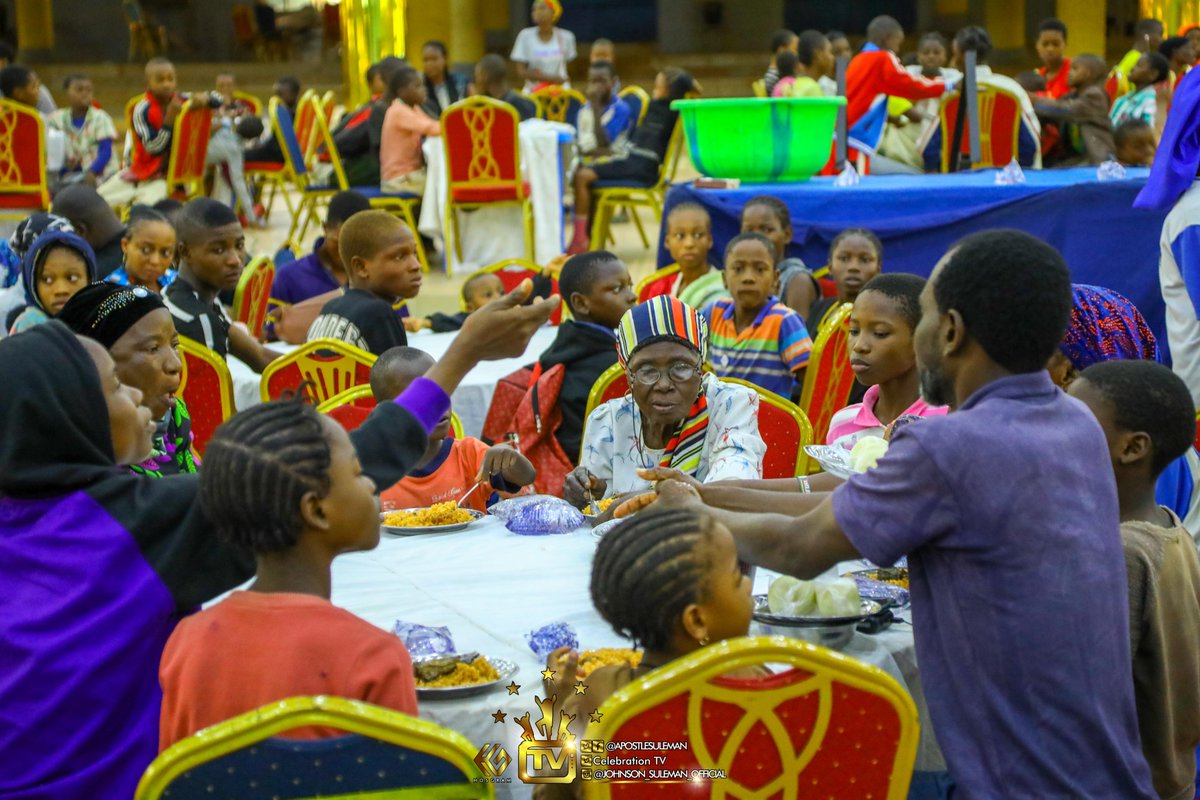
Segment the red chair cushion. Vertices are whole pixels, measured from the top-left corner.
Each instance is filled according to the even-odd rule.
[[[763,439],[772,444],[768,448],[763,460],[762,475],[763,479],[795,477],[797,458],[800,446],[800,431],[793,417],[777,407],[764,403],[760,403],[758,424],[759,432]]]
[[[244,171],[267,172],[281,172],[284,168],[284,164],[275,162],[246,162],[244,165]]]
[[[530,195],[530,186],[528,182],[523,182],[523,196],[518,196],[513,187],[457,187],[452,190],[452,199],[457,202],[465,202],[484,203],[521,200]]]
[[[0,208],[33,209],[44,210],[48,207],[43,204],[43,197],[40,192],[31,192],[27,193],[15,192],[9,193],[0,193]]]

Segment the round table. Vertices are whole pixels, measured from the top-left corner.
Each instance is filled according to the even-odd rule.
[[[511,755],[518,751],[519,729],[513,720],[529,711],[537,717],[533,696],[544,697],[540,672],[544,666],[526,644],[525,634],[550,622],[566,621],[576,630],[582,649],[629,646],[600,617],[591,603],[588,587],[592,559],[598,539],[586,528],[558,536],[520,536],[507,531],[499,520],[488,517],[459,532],[403,537],[385,536],[374,551],[343,556],[334,561],[332,602],[389,631],[397,620],[449,628],[458,650],[505,658],[517,664],[519,694],[511,695],[503,689],[456,700],[420,700],[421,716],[464,734],[476,746],[499,742]],[[917,673],[911,628],[898,624],[874,637],[858,634],[842,652],[884,670],[909,690],[924,722],[916,769],[933,771],[946,769],[930,729]],[[530,797],[531,788],[517,780],[512,766],[513,783],[496,785],[498,797]],[[754,591],[764,593],[771,574],[758,569]],[[504,724],[492,719],[497,710],[508,715]]]

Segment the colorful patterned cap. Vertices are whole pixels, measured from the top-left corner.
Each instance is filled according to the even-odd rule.
[[[1076,369],[1081,371],[1094,364],[1112,360],[1158,360],[1159,356],[1156,339],[1141,313],[1132,302],[1118,293],[1102,287],[1075,284],[1073,288],[1073,305],[1069,325],[1060,348]]]
[[[623,315],[617,330],[618,339],[617,346],[620,363],[624,366],[639,348],[657,341],[669,339],[680,341],[695,348],[700,354],[702,363],[708,361],[708,326],[705,318],[694,309],[673,296],[661,295],[633,307]]]

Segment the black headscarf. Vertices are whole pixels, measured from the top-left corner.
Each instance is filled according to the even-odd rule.
[[[106,349],[110,349],[123,334],[150,312],[167,308],[159,295],[140,286],[121,286],[106,282],[96,282],[82,289],[69,300],[57,317],[75,332],[100,342]]]

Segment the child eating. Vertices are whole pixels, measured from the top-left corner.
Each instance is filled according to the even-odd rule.
[[[176,278],[177,270],[173,267],[176,251],[176,231],[165,215],[146,206],[135,206],[130,212],[126,233],[120,241],[124,259],[122,265],[104,280],[123,286],[140,286],[158,294]]]
[[[45,322],[59,313],[73,295],[95,280],[96,267],[92,248],[76,234],[63,230],[48,230],[35,240],[25,255],[22,264],[22,277],[27,306],[10,314],[9,334],[16,334]]]
[[[564,264],[559,277],[559,290],[573,317],[560,323],[554,343],[538,358],[544,372],[561,363],[565,371],[558,401],[563,420],[554,435],[572,464],[577,464],[580,454],[585,412],[590,391],[601,374],[618,362],[615,330],[624,314],[637,303],[628,270],[622,261],[611,252],[600,250],[573,256]]]
[[[460,330],[468,315],[505,294],[503,283],[495,273],[480,271],[468,276],[461,289],[461,298],[466,310],[453,314],[436,312],[428,317],[405,317],[403,323],[407,332],[417,332],[423,330],[431,330],[436,333],[452,332]]]
[[[474,436],[458,439],[449,436],[452,411],[448,409],[429,434],[425,453],[403,479],[380,493],[381,506],[384,511],[426,507],[443,502],[463,502],[464,507],[483,512],[499,499],[496,492],[515,493],[533,482],[536,474],[532,464],[518,451],[507,445],[488,446]],[[425,374],[435,363],[432,357],[417,348],[395,347],[382,354],[371,368],[370,385],[376,402],[382,404],[398,396],[417,378]]]
[[[921,318],[920,295],[927,281],[912,274],[897,273],[877,276],[866,284],[855,300],[850,320],[850,363],[859,384],[868,387],[861,403],[850,405],[837,412],[831,420],[826,443],[850,450],[861,437],[869,435],[882,437],[886,426],[902,416],[934,416],[946,414],[947,408],[928,406],[921,397],[913,340],[913,335]]]
[[[375,482],[365,474],[350,438],[336,422],[298,401],[278,401],[250,408],[220,427],[207,446],[205,468],[201,474],[200,503],[221,540],[255,553],[257,577],[246,591],[236,591],[214,606],[182,620],[166,643],[158,676],[163,692],[159,734],[160,750],[210,725],[274,701],[298,695],[330,695],[368,702],[415,716],[418,712],[411,658],[400,639],[331,604],[331,563],[339,553],[371,550],[379,543],[380,521]],[[288,732],[294,738],[319,738],[330,733],[310,728]],[[221,692],[209,690],[219,681]]]
[[[778,295],[786,305],[805,318],[815,299],[821,296],[820,285],[801,259],[786,257],[786,248],[791,243],[793,235],[789,209],[780,199],[768,195],[759,195],[748,200],[742,210],[741,219],[741,233],[753,232],[761,234],[770,240],[775,247],[776,269],[778,277]],[[798,277],[804,278],[797,281],[793,279]]]
[[[853,303],[863,286],[882,271],[883,245],[874,233],[864,228],[850,228],[844,230],[835,237],[831,245],[829,268],[837,289],[837,297],[821,297],[813,303],[806,319],[810,330],[818,334],[827,319],[836,308],[845,303]]]
[[[659,279],[642,288],[638,296],[639,303],[660,295],[673,295],[695,309],[701,309],[714,300],[729,294],[724,290],[722,272],[709,264],[709,255],[712,247],[711,220],[707,211],[700,205],[688,202],[674,206],[667,218],[666,247],[680,271]]]
[[[710,334],[713,368],[718,376],[743,379],[786,398],[790,398],[808,362],[812,341],[801,317],[779,301],[773,293],[776,285],[775,247],[766,237],[755,233],[743,233],[733,238],[726,249],[724,279],[733,299],[720,299],[711,307]]]
[[[422,283],[421,265],[416,256],[416,244],[413,234],[404,223],[385,211],[371,210],[356,214],[343,225],[339,240],[339,251],[348,273],[350,287],[345,294],[328,302],[309,328],[308,339],[325,338],[337,339],[378,355],[393,347],[408,345],[405,329],[395,315],[393,306],[398,300],[416,298]]]
[[[1190,450],[1195,431],[1191,396],[1182,380],[1165,367],[1149,360],[1102,362],[1083,371],[1068,392],[1090,408],[1106,435],[1117,486],[1121,520],[1121,533],[1129,582],[1130,628],[1134,690],[1142,748],[1151,769],[1154,787],[1159,797],[1191,797],[1195,791],[1197,746],[1200,742],[1200,632],[1195,623],[1200,616],[1200,565],[1193,540],[1176,515],[1155,502],[1156,481],[1166,466]]]
[[[599,541],[593,562],[590,590],[595,608],[616,633],[643,651],[638,667],[621,664],[599,667],[584,680],[588,690],[581,695],[576,687],[579,653],[563,647],[549,654],[546,667],[555,674],[545,689],[563,702],[563,714],[573,715],[572,733],[582,738],[590,716],[614,693],[642,676],[709,645],[747,635],[753,611],[750,579],[740,568],[735,543],[728,529],[700,510],[679,508],[645,511],[614,527]],[[543,784],[535,787],[535,800],[580,797],[580,785]],[[731,677],[759,677],[768,674],[764,667],[731,672]]]

